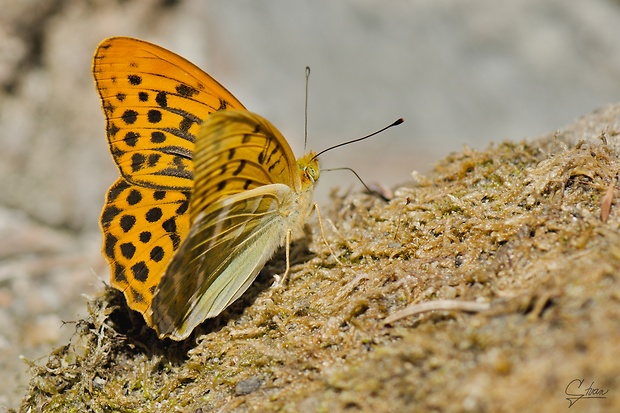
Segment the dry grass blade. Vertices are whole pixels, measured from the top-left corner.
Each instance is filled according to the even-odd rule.
[[[490,307],[490,303],[473,302],[453,300],[435,300],[411,305],[404,309],[388,316],[382,323],[384,325],[390,324],[401,319],[417,314],[432,311],[452,311],[475,312],[480,312],[488,310]]]
[[[605,194],[601,202],[601,221],[605,223],[607,222],[610,214],[611,208],[613,200],[614,191],[616,180],[615,176],[611,181],[608,186]]]

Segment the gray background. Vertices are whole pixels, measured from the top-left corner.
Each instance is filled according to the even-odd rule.
[[[409,180],[411,170],[428,171],[438,158],[463,147],[484,148],[489,142],[534,137],[567,124],[577,117],[620,98],[620,7],[617,1],[522,0],[517,2],[477,1],[327,1],[255,0],[79,2],[1,0],[2,9],[11,11],[0,18],[0,81],[5,86],[0,105],[0,203],[20,209],[46,223],[76,229],[95,229],[105,190],[117,175],[104,141],[103,119],[90,74],[91,57],[98,42],[111,35],[130,35],[156,42],[182,55],[204,68],[234,93],[250,109],[270,119],[286,136],[298,156],[303,152],[304,67],[312,66],[309,100],[309,147],[316,150],[371,132],[401,116],[407,123],[374,139],[324,155],[322,167],[353,166],[365,180],[391,185]],[[360,188],[350,173],[336,172],[324,174],[316,196],[323,204],[331,187]]]

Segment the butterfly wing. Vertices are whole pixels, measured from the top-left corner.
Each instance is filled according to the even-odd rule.
[[[287,141],[271,123],[259,115],[243,110],[229,110],[210,117],[206,122],[196,143],[195,154],[195,177],[190,212],[192,220],[208,206],[217,200],[262,186],[277,183],[287,185],[295,192],[299,192],[301,188],[300,171],[293,153]]]
[[[158,287],[153,300],[152,315],[153,324],[160,335],[178,340],[186,338],[196,326],[207,318],[215,317],[247,290],[265,263],[285,240],[287,231],[301,227],[310,210],[313,185],[303,186],[301,172],[287,142],[271,124],[260,116],[244,111],[231,110],[214,114],[205,123],[197,141],[195,157],[195,181],[190,205],[191,225],[190,233],[174,257]]]
[[[288,186],[281,184],[271,184],[228,197],[209,206],[193,223],[188,236],[170,264],[156,291],[153,302],[152,320],[155,328],[162,337],[168,336],[176,340],[185,339],[196,326],[208,318],[217,316],[248,289],[266,262],[284,241],[289,223],[278,211],[292,204],[293,194]]]
[[[130,308],[140,312],[147,316],[155,289],[170,259],[189,230],[188,193],[177,191],[164,191],[141,187],[130,184],[121,177],[112,185],[107,194],[105,206],[101,216],[100,222],[104,237],[103,252],[111,267],[111,282],[114,287],[124,292]]]
[[[106,130],[111,152],[121,174],[128,182],[156,189],[170,189],[188,191],[192,188],[193,168],[192,159],[196,135],[207,116],[215,111],[230,108],[243,108],[242,104],[220,84],[205,72],[185,59],[159,46],[139,40],[125,37],[115,37],[104,40],[98,47],[93,60],[93,73],[107,122]]]
[[[98,47],[93,60],[93,74],[107,123],[106,130],[110,150],[122,176],[109,190],[100,220],[104,241],[103,253],[111,268],[111,284],[125,293],[129,307],[142,313],[150,326],[150,309],[153,293],[174,253],[189,230],[189,199],[193,184],[195,138],[203,121],[214,111],[230,108],[243,108],[242,104],[229,92],[209,75],[185,59],[154,44],[131,38],[117,37],[104,40]]]

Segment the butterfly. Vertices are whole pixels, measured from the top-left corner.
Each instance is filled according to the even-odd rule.
[[[157,45],[127,37],[113,37],[103,41],[95,52],[92,70],[106,120],[106,132],[110,151],[121,175],[108,191],[100,220],[103,237],[103,254],[110,267],[112,286],[122,291],[130,308],[139,312],[160,337],[183,341],[202,322],[219,314],[247,290],[266,262],[281,245],[290,242],[290,235],[302,228],[312,209],[312,194],[320,174],[317,155],[312,151],[297,160],[285,138],[268,120],[246,110],[234,96],[208,74],[182,57]]]

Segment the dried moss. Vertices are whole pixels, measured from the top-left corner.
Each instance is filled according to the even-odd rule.
[[[620,108],[615,105],[583,119],[554,135],[529,142],[499,144],[484,151],[466,150],[448,157],[427,177],[414,173],[415,182],[399,187],[389,204],[371,195],[334,196],[328,212],[324,210],[326,241],[339,258],[337,263],[321,239],[316,222],[311,223],[311,236],[293,245],[295,264],[287,289],[269,288],[271,274],[283,272],[283,254],[271,261],[250,291],[223,315],[206,323],[187,343],[162,342],[130,315],[115,292],[93,299],[90,318],[79,325],[71,343],[51,354],[43,365],[33,365],[31,387],[20,410],[60,412],[242,411],[377,411],[556,411],[569,407],[564,391],[571,379],[582,378],[609,392],[606,399],[579,400],[580,407],[592,411],[618,411],[620,406],[620,289],[620,213],[617,208],[618,191],[614,186],[611,213],[606,223],[601,220],[601,202],[620,168]],[[488,302],[491,309],[475,314],[451,311],[433,311],[406,317],[387,325],[381,322],[389,315],[415,304],[440,299]]]

